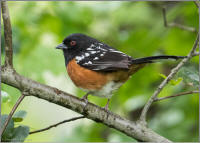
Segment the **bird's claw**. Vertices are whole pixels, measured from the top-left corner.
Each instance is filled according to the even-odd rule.
[[[108,106],[106,106],[102,108],[107,112],[109,111],[109,110]]]
[[[88,103],[88,99],[86,98],[82,98],[82,99],[86,104],[87,106]]]
[[[86,107],[88,103],[88,99],[87,98],[89,94],[88,92],[87,94],[82,97],[82,99],[85,103],[84,108]]]
[[[103,107],[104,110],[108,112],[109,110],[109,103],[110,99],[108,99],[107,104],[106,103],[105,107]]]

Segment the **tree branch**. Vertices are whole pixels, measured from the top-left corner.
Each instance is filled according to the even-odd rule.
[[[170,96],[169,96],[158,98],[155,99],[154,102],[167,99],[180,96],[184,95],[193,94],[199,93],[199,91],[189,91],[180,93]]]
[[[103,124],[107,126],[115,129],[129,136],[142,141],[157,142],[170,142],[169,140],[159,135],[150,129],[145,126],[141,124],[136,122],[132,122],[124,118],[120,117],[120,116],[109,111],[104,110],[103,108],[99,107],[94,104],[93,104],[89,102],[85,107],[85,102],[81,99],[75,96],[73,96],[69,94],[52,87],[42,84],[41,84],[30,79],[26,78],[22,76],[10,69],[3,66],[2,70],[1,79],[2,77],[2,82],[6,84],[16,88],[20,90],[23,86],[23,90],[26,90],[26,93],[33,96],[37,97],[64,107],[72,110],[83,115],[87,118],[92,120]],[[22,79],[20,80],[15,80],[17,79]]]
[[[54,127],[58,127],[57,126],[65,123],[68,122],[74,121],[79,119],[86,118],[83,116],[78,116],[80,117],[76,117],[62,121],[58,123],[51,125],[45,128],[34,131],[28,133],[31,134],[42,132],[50,129]]]
[[[5,123],[0,134],[0,136],[2,136],[5,130],[8,125],[8,124],[14,113],[18,107],[20,103],[21,103],[25,96],[23,93],[19,98],[14,106],[8,116],[8,118],[7,118]]]
[[[5,1],[3,1],[1,2],[2,12],[4,26],[4,30],[5,46],[5,66],[8,66],[12,68],[13,66],[13,57],[12,42],[12,31],[10,19],[8,8],[7,2]]]
[[[197,32],[197,30],[195,28],[187,26],[177,23],[172,22],[170,23],[167,22],[166,13],[166,9],[164,6],[162,9],[163,14],[164,26],[168,28],[172,27],[176,27],[187,31],[193,32]]]
[[[176,67],[172,69],[170,73],[167,77],[167,78],[163,80],[163,81],[159,86],[152,96],[150,98],[146,104],[145,105],[143,109],[140,117],[140,121],[145,124],[146,124],[146,115],[151,105],[157,97],[158,95],[166,85],[174,76],[184,64],[192,58],[198,46],[199,36],[199,34],[198,34],[192,49],[188,55],[187,54],[187,58],[184,58]]]

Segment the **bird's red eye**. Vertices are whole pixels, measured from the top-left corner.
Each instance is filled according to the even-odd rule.
[[[72,46],[76,45],[76,41],[71,41],[70,44]]]

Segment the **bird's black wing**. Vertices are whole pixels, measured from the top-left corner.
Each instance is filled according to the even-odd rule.
[[[113,71],[121,69],[129,69],[129,67],[131,64],[133,59],[129,56],[105,44],[101,43],[95,43],[91,45],[89,46],[91,47],[86,48],[81,54],[76,56],[75,58],[78,64],[83,67],[91,70],[98,71]]]

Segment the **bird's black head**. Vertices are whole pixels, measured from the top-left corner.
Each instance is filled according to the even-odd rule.
[[[56,47],[56,49],[62,49],[64,54],[65,60],[65,64],[67,65],[71,59],[72,60],[75,56],[82,54],[80,53],[84,52],[84,50],[92,44],[99,41],[97,41],[97,40],[86,35],[78,33],[74,33],[76,34],[72,34],[65,38],[61,44]]]

